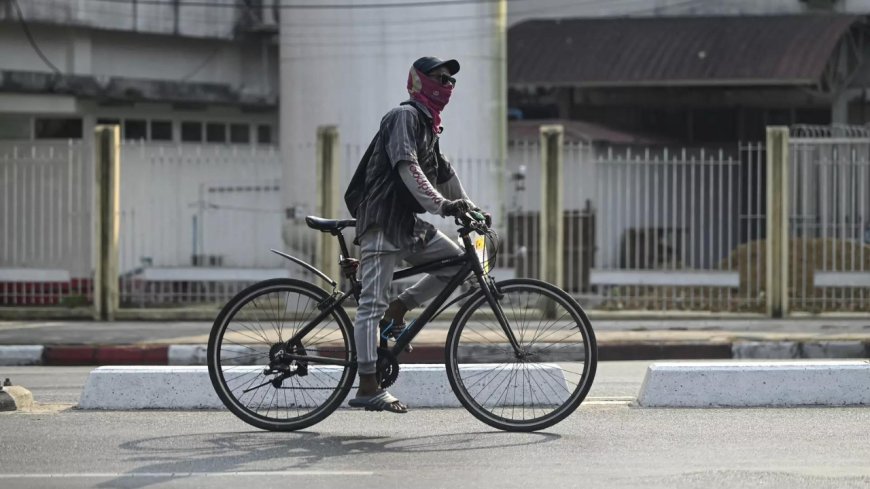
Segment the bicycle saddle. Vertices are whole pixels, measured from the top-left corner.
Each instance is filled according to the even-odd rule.
[[[310,228],[324,232],[338,231],[346,227],[354,227],[356,224],[356,219],[338,220],[325,219],[314,216],[306,216],[305,221]]]

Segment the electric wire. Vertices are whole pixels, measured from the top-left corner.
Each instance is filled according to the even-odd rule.
[[[35,40],[31,32],[28,24],[24,18],[22,11],[18,2],[18,0],[11,0],[12,5],[15,7],[19,21],[26,36],[31,46],[44,63],[58,75],[63,75],[62,71],[50,61],[40,48],[38,44]]]

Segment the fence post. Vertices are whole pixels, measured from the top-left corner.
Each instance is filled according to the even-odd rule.
[[[339,153],[339,136],[337,126],[330,125],[317,127],[317,159],[316,163],[318,196],[316,210],[318,216],[329,219],[339,218],[339,186],[338,175],[340,170]],[[339,252],[337,240],[333,236],[323,233],[318,233],[318,268],[334,280],[338,280],[339,274],[338,256]]]
[[[782,317],[788,314],[789,234],[788,199],[789,127],[777,126],[766,127],[767,178],[766,201],[767,208],[766,229],[766,292],[767,314],[771,317]]]
[[[539,241],[541,278],[545,281],[563,288],[563,235],[563,129],[563,125],[542,125],[540,129],[541,147],[541,170],[542,192],[541,213],[539,223]]]
[[[94,301],[94,320],[113,321],[119,306],[118,272],[119,248],[119,230],[120,208],[119,202],[120,162],[120,131],[118,125],[98,125],[95,129],[95,173],[95,190],[94,194],[95,210],[94,242],[95,246]]]

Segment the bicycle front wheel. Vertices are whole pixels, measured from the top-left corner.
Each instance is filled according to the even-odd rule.
[[[292,279],[274,279],[255,284],[244,290],[228,302],[214,322],[209,341],[207,358],[210,377],[216,392],[228,409],[245,422],[262,429],[277,431],[299,430],[319,422],[333,412],[348,394],[356,374],[351,322],[342,308],[337,307],[308,333],[288,349],[286,342],[321,313],[320,308],[329,297],[327,292],[311,284]],[[314,358],[310,361],[299,360],[299,356],[327,357],[345,365],[323,364]],[[294,361],[284,360],[284,352],[296,355]]]
[[[496,283],[501,295],[497,302],[520,349],[514,348],[483,292],[476,294],[458,312],[448,333],[446,355],[447,375],[453,390],[464,407],[482,422],[499,429],[510,431],[535,431],[554,425],[572,413],[584,400],[593,382],[597,363],[597,348],[593,330],[586,314],[575,300],[562,290],[548,283],[530,279],[516,279]]]

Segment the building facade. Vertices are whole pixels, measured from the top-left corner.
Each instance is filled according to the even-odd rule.
[[[242,2],[229,8],[205,8],[202,4],[117,2],[98,0],[71,2],[59,0],[5,0],[0,3],[0,140],[89,139],[95,125],[103,123],[120,123],[123,138],[130,140],[225,144],[276,144],[278,127],[277,11],[270,2]]]

